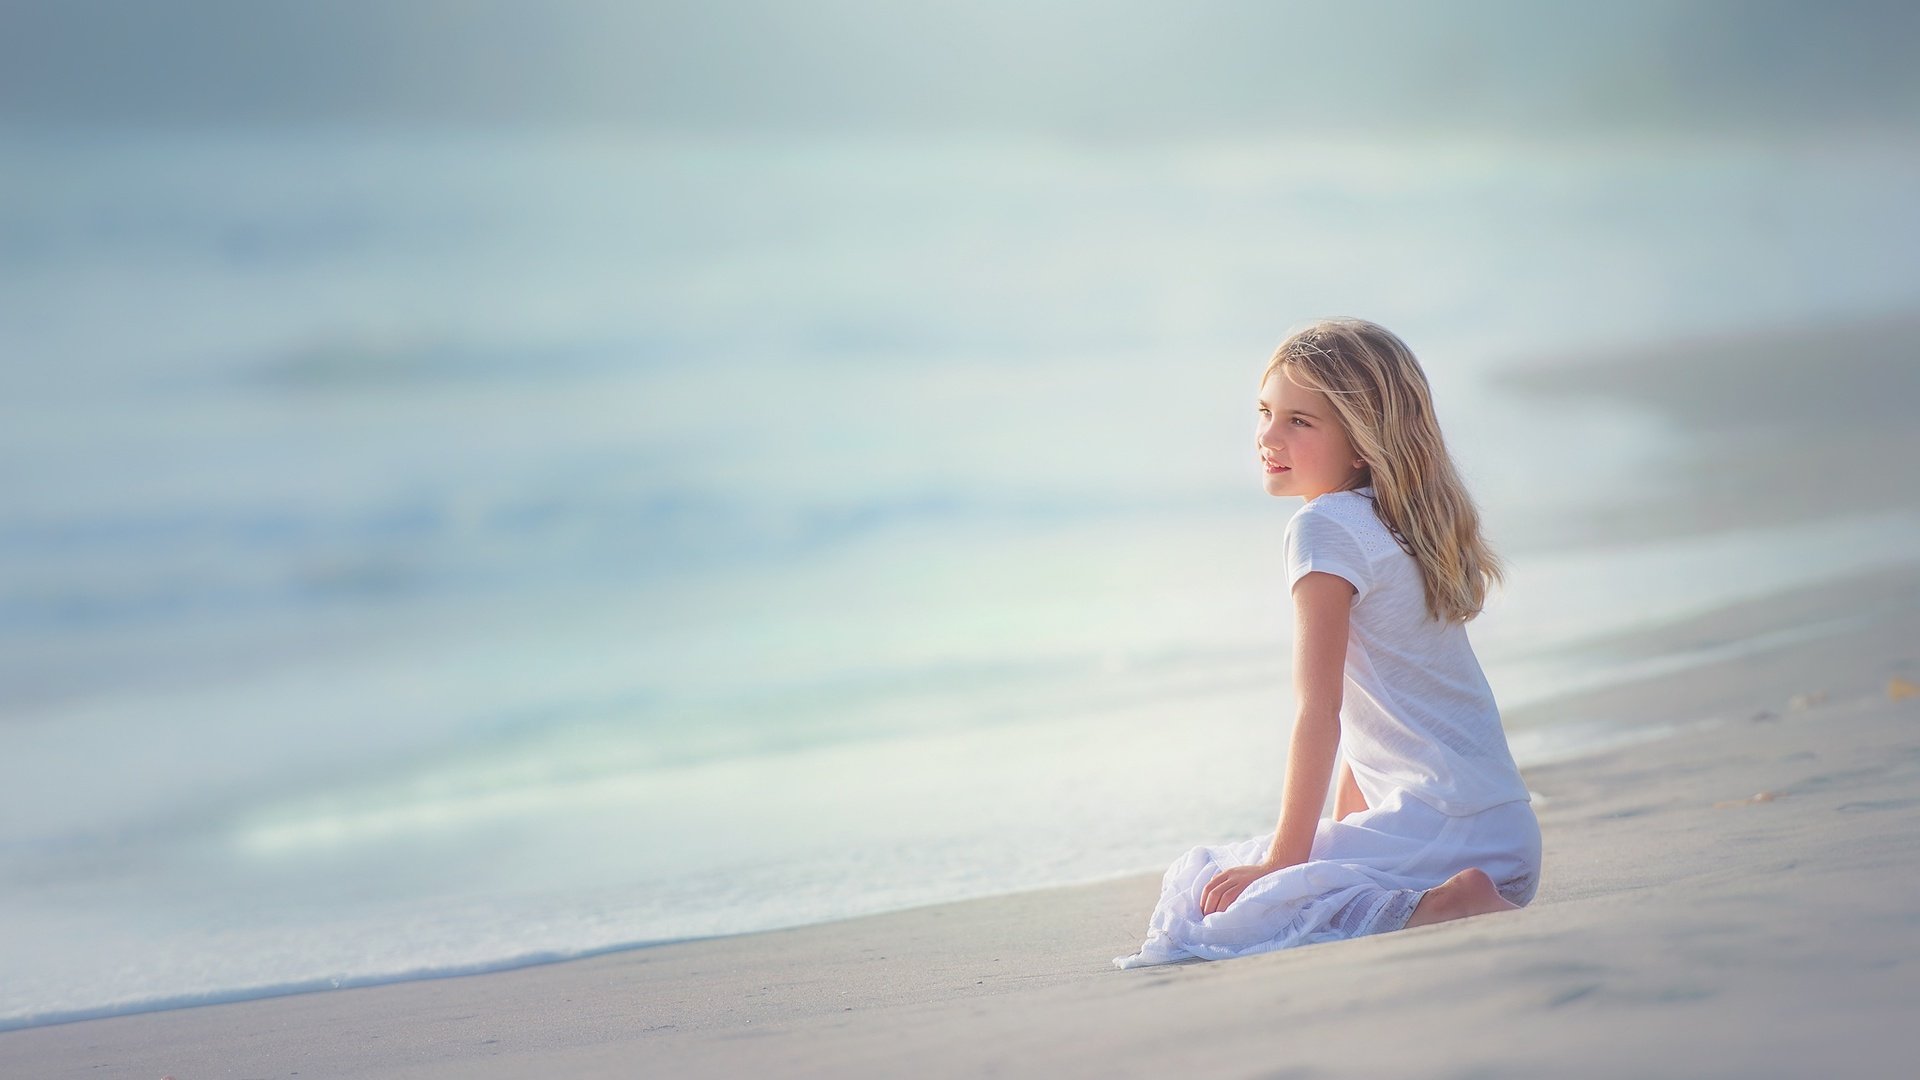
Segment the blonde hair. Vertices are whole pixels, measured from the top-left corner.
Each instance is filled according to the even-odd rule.
[[[1277,370],[1299,385],[1326,395],[1357,454],[1365,463],[1342,490],[1372,485],[1375,514],[1416,561],[1423,577],[1427,610],[1438,621],[1469,621],[1481,612],[1490,585],[1505,581],[1505,565],[1481,536],[1479,513],[1448,455],[1434,412],[1428,380],[1406,343],[1383,327],[1358,318],[1323,319],[1289,336],[1275,351],[1262,376],[1262,385]]]

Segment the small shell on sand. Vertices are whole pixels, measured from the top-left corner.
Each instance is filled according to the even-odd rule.
[[[1746,799],[1720,801],[1713,804],[1715,808],[1726,808],[1743,806],[1758,803],[1769,802],[1779,797],[1776,793],[1769,791],[1761,791]]]

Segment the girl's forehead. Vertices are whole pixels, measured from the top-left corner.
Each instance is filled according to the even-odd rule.
[[[1294,382],[1286,373],[1285,368],[1279,368],[1270,373],[1261,385],[1261,395],[1263,400],[1271,404],[1283,399],[1295,403],[1325,398],[1322,393]]]

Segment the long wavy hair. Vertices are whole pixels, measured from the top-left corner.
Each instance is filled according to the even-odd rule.
[[[1331,317],[1292,334],[1275,350],[1262,375],[1262,385],[1277,369],[1298,385],[1326,395],[1363,465],[1341,490],[1372,486],[1375,513],[1418,564],[1422,574],[1428,613],[1440,621],[1467,621],[1480,614],[1491,585],[1505,581],[1505,565],[1482,538],[1479,513],[1447,451],[1435,414],[1428,379],[1408,346],[1396,335],[1371,321]]]

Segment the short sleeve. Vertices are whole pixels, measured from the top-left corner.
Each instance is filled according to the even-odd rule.
[[[1336,575],[1350,582],[1356,590],[1355,602],[1364,597],[1371,586],[1370,563],[1358,540],[1346,526],[1308,506],[1301,509],[1290,519],[1286,530],[1285,541],[1289,591],[1305,574],[1318,571]]]

